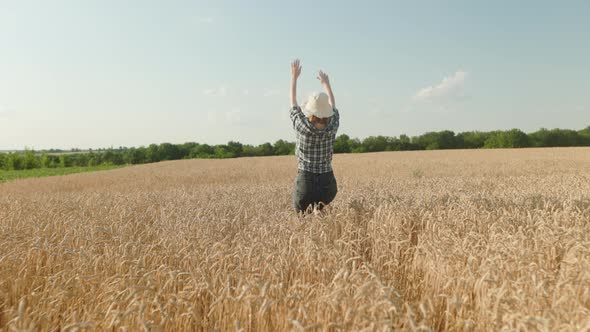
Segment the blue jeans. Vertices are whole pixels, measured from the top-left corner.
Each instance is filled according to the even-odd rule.
[[[293,201],[294,207],[297,212],[305,212],[311,206],[316,206],[321,210],[326,205],[332,202],[336,196],[337,192],[337,183],[335,178],[333,172],[317,174],[301,170],[298,170],[298,173],[293,190]]]

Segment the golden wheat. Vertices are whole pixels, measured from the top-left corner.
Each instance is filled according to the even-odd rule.
[[[239,330],[250,331],[307,330],[501,330],[590,330],[590,148],[402,152],[335,156],[334,166],[340,192],[326,215],[297,218],[291,207],[291,190],[297,168],[294,156],[224,160],[191,160],[164,162],[95,173],[13,181],[0,186],[0,330]]]

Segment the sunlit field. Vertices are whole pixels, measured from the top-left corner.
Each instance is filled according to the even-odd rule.
[[[298,218],[291,206],[291,192],[297,167],[295,156],[209,160],[184,160],[134,166],[106,171],[45,178],[16,180],[0,184],[0,330],[69,330],[216,330],[273,331],[287,330],[332,331],[359,330],[378,331],[395,329],[416,330],[590,330],[590,148],[427,151],[335,155],[333,164],[340,192],[326,215]]]

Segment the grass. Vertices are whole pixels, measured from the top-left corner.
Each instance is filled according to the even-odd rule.
[[[0,183],[1,183],[16,179],[33,178],[52,176],[64,175],[76,173],[86,172],[90,172],[113,169],[123,167],[118,165],[109,165],[107,166],[100,166],[78,167],[54,168],[43,168],[24,170],[0,170]]]
[[[295,156],[205,160],[180,160],[128,167],[115,171],[14,182],[0,184],[0,331],[142,331],[588,331],[590,320],[590,148],[561,148],[557,149],[420,151],[335,155],[333,165],[340,192],[324,216],[296,217],[290,198],[297,169]]]

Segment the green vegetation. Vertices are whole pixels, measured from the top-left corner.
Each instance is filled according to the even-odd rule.
[[[10,180],[34,177],[43,177],[48,176],[63,175],[75,173],[95,171],[106,170],[123,167],[118,165],[101,165],[103,166],[83,167],[77,167],[55,168],[41,168],[21,170],[0,170],[0,183],[5,182]]]
[[[226,158],[283,155],[294,154],[295,143],[279,140],[273,144],[267,143],[256,146],[231,141],[226,144],[212,145],[190,142],[182,144],[163,143],[131,148],[121,147],[117,149],[104,149],[83,153],[78,149],[74,153],[64,154],[62,150],[51,150],[39,152],[27,150],[22,153],[0,153],[0,168],[9,171],[40,169],[48,170],[75,167],[91,167],[109,165],[141,164],[169,160],[200,158]],[[419,136],[409,137],[403,134],[398,137],[378,136],[371,136],[361,140],[344,135],[337,136],[334,147],[334,153],[355,153],[389,151],[450,149],[505,148],[584,146],[590,146],[590,126],[578,131],[563,129],[543,129],[527,134],[518,129],[485,132],[473,131],[456,134],[452,131],[428,132]]]

